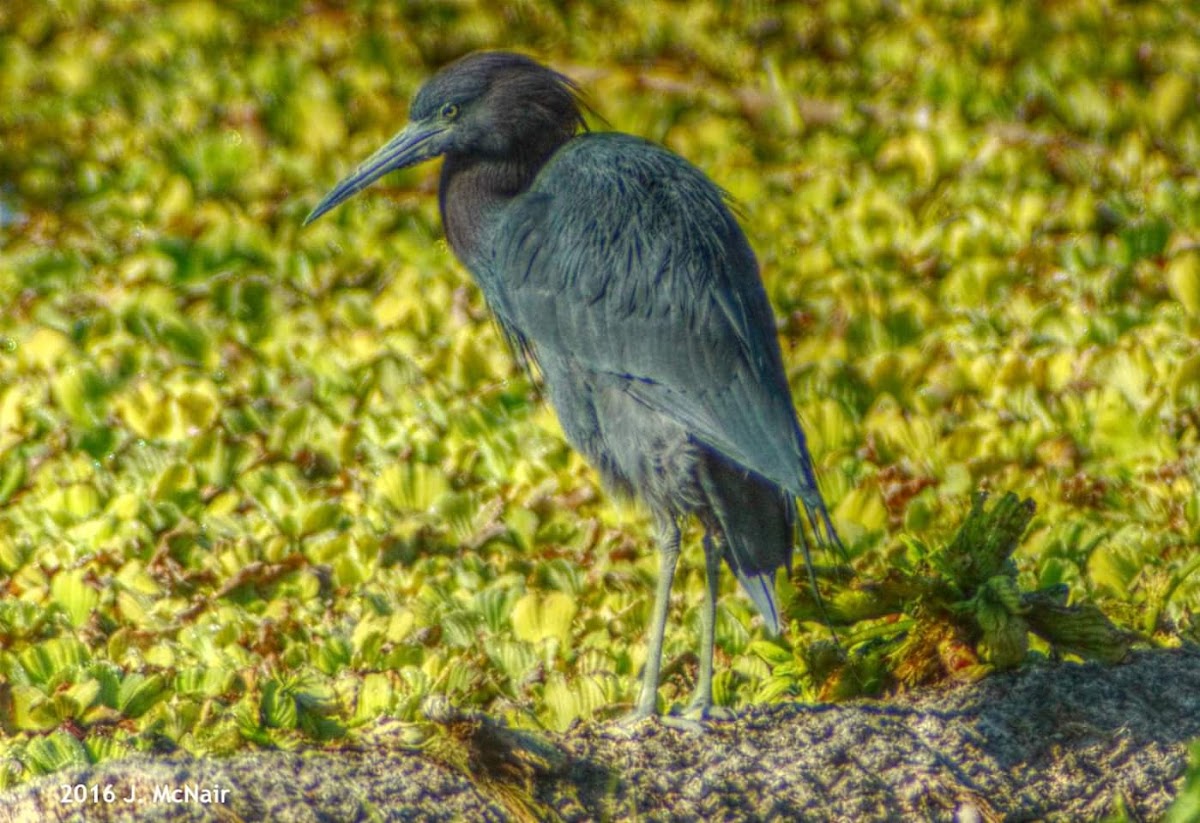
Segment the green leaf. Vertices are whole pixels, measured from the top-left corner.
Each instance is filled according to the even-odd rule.
[[[166,467],[159,476],[150,495],[156,500],[178,500],[181,496],[194,490],[196,483],[195,469],[191,464],[180,462],[175,462]]]
[[[64,731],[57,730],[47,735],[33,738],[26,744],[22,758],[32,774],[50,774],[66,768],[89,765],[91,761],[84,746],[72,735]]]
[[[578,605],[575,598],[562,592],[550,592],[543,597],[533,593],[527,594],[518,600],[513,608],[511,617],[514,633],[518,639],[526,642],[537,643],[550,638],[554,638],[564,645],[568,644],[571,636],[571,625],[578,611]]]
[[[1156,258],[1161,256],[1167,247],[1171,232],[1171,225],[1165,219],[1154,219],[1138,223],[1123,230],[1121,236],[1130,263],[1146,258]]]
[[[1173,256],[1167,267],[1165,277],[1170,293],[1192,317],[1200,316],[1200,251],[1192,249]]]
[[[355,707],[355,720],[364,720],[378,717],[388,712],[392,707],[394,692],[390,678],[387,674],[379,672],[373,672],[367,674],[363,679],[358,691]]]
[[[750,643],[748,651],[756,655],[772,666],[777,666],[791,663],[794,658],[793,652],[788,648],[777,642],[765,640],[755,640]]]
[[[96,588],[89,583],[87,570],[82,568],[59,571],[51,580],[51,595],[54,601],[62,607],[68,616],[72,625],[77,628],[83,626],[89,619],[99,603],[100,595]]]
[[[27,466],[24,455],[18,451],[14,450],[5,455],[0,463],[0,507],[5,504],[25,485]],[[4,559],[0,557],[0,564]]]
[[[169,696],[166,678],[159,673],[145,674],[135,672],[127,675],[120,684],[117,699],[117,708],[125,716],[131,718],[140,717],[161,700]]]
[[[291,691],[280,681],[276,679],[269,680],[263,690],[261,709],[263,721],[269,727],[284,729],[293,729],[297,727],[299,715],[295,698]]]
[[[64,679],[74,670],[87,664],[90,658],[88,651],[82,642],[72,637],[56,637],[28,648],[18,656],[22,666],[34,683],[47,684]]]

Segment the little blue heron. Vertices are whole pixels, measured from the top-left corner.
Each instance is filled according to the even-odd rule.
[[[752,250],[726,203],[727,195],[689,162],[660,146],[627,134],[587,132],[577,87],[570,79],[518,53],[486,52],[468,55],[442,69],[424,84],[411,104],[409,124],[326,195],[304,221],[311,222],[388,172],[443,155],[438,201],[450,248],[472,274],[517,358],[537,369],[566,436],[616,492],[642,499],[655,518],[661,558],[640,695],[632,719],[654,715],[665,628],[683,521],[695,514],[705,528],[706,597],[701,616],[700,669],[686,718],[713,717],[712,679],[717,587],[721,557],[729,565],[773,634],[781,628],[773,581],[778,567],[789,567],[797,541],[809,563],[809,542],[795,502],[799,500],[814,539],[840,545],[817,485],[810,456],[790,398],[773,316]]]

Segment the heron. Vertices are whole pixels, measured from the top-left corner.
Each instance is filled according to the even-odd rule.
[[[659,551],[659,572],[650,619],[647,657],[631,722],[656,715],[664,636],[683,527],[694,516],[702,524],[707,589],[700,617],[699,669],[693,697],[681,714],[693,722],[725,716],[713,700],[713,659],[719,574],[723,558],[774,635],[782,623],[774,584],[778,568],[791,569],[794,547],[800,545],[811,573],[810,545],[841,546],[818,486],[809,450],[791,398],[772,311],[751,246],[734,216],[728,195],[693,164],[662,146],[632,135],[588,130],[580,88],[570,78],[522,54],[491,50],[467,55],[437,71],[415,94],[406,126],[329,191],[305,219],[305,226],[393,170],[443,157],[438,192],[441,219],[450,248],[472,276],[518,361],[537,374],[567,439],[596,470],[610,491],[640,500],[652,515]]]

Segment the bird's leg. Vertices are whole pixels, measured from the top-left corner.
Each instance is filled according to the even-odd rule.
[[[716,606],[721,556],[710,534],[706,532],[704,539],[706,574],[705,600],[701,613],[700,670],[693,697],[684,713],[685,717],[701,720],[713,718],[719,715],[724,720],[727,714],[713,705],[712,688],[714,661]]]
[[[673,578],[680,552],[680,533],[677,522],[670,521],[660,525],[660,567],[649,631],[648,649],[639,698],[635,709],[625,720],[633,722],[655,715],[658,684],[661,667],[663,644]]]
[[[705,598],[700,615],[701,630],[699,678],[691,701],[684,713],[688,717],[705,718],[712,705],[712,691],[713,661],[715,638],[715,620],[717,589],[720,559],[710,534],[706,532],[703,540],[704,546],[706,577]]]

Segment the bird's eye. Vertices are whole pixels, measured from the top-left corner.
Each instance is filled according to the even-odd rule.
[[[459,112],[459,108],[456,104],[450,103],[445,103],[441,109],[440,114],[443,119],[450,120],[456,118]]]

